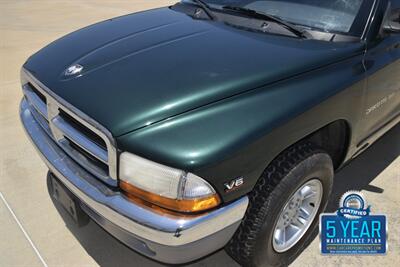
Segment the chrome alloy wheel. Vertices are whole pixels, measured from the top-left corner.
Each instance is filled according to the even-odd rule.
[[[280,213],[277,223],[274,230],[273,241],[273,247],[275,251],[281,253],[286,251],[293,247],[304,235],[312,223],[319,209],[323,193],[323,187],[321,182],[317,179],[312,179],[303,184],[290,198]]]

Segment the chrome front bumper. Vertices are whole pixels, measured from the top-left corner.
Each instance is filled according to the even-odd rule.
[[[43,129],[32,115],[29,104],[23,99],[20,106],[20,115],[22,123],[29,137],[50,170],[79,200],[83,209],[99,224],[118,239],[135,250],[147,256],[163,262],[172,263],[185,263],[200,258],[221,248],[228,242],[237,228],[246,211],[248,204],[247,196],[211,212],[197,216],[176,216],[157,213],[149,208],[137,205],[127,199],[120,193],[112,190],[82,168],[65,153]]]

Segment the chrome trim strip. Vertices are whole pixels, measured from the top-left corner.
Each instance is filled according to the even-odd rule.
[[[107,148],[107,156],[109,171],[109,175],[112,180],[111,185],[116,186],[117,184],[117,151],[114,138],[110,132],[104,127],[80,111],[58,96],[37,79],[26,69],[22,68],[21,71],[21,75],[22,79],[28,81],[41,93],[46,97],[47,103],[47,116],[44,116],[48,119],[53,136],[57,140],[61,140],[63,137],[62,133],[56,126],[55,128],[51,120],[57,116],[59,112],[58,109],[60,108],[69,115],[71,116],[86,127],[98,135],[105,141]]]
[[[370,13],[369,15],[366,23],[362,34],[361,36],[361,40],[365,40],[366,36],[367,36],[367,32],[371,24],[372,24],[373,18],[372,18],[376,8],[378,0],[374,0],[373,6],[371,8]]]
[[[53,136],[52,135],[49,124],[45,117],[44,117],[39,113],[35,107],[31,105],[30,108],[30,110],[33,115],[36,119],[37,121],[40,125],[46,132],[49,136]],[[29,104],[30,106],[29,100],[27,100]]]
[[[23,90],[24,94],[27,98],[31,105],[33,105],[38,112],[45,118],[47,118],[47,108],[46,103],[45,103],[32,91],[30,87],[27,84],[23,86]]]
[[[69,139],[75,144],[82,148],[84,150],[104,163],[108,165],[108,157],[107,152],[78,131],[73,127],[68,124],[62,117],[56,116],[52,121],[53,125],[59,129],[63,134],[65,136]]]
[[[193,242],[216,233],[241,220],[245,214],[249,201],[247,196],[242,197],[234,202],[202,215],[196,216],[179,216],[157,213],[149,208],[137,205],[125,198],[122,193],[107,190],[101,182],[82,168],[63,151],[52,138],[47,135],[32,115],[27,102],[23,98],[20,108],[20,117],[28,136],[49,168],[62,183],[86,205],[101,216],[126,231],[146,240],[160,244],[170,246],[179,246]]]

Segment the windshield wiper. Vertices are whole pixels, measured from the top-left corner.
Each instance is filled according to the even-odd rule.
[[[190,0],[195,3],[204,10],[204,12],[208,15],[211,20],[215,20],[216,18],[212,11],[211,10],[208,4],[201,0]]]
[[[221,8],[227,10],[231,11],[238,12],[251,17],[256,17],[275,22],[276,23],[282,26],[293,33],[297,36],[303,38],[308,38],[308,37],[305,33],[307,32],[305,31],[300,29],[294,25],[286,21],[285,21],[278,17],[264,13],[251,9],[238,6],[236,6],[226,5]]]

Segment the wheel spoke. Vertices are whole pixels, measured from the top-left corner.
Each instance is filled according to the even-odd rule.
[[[278,221],[277,225],[276,226],[277,229],[283,229],[284,227],[284,221],[281,217]]]
[[[301,231],[302,228],[299,227],[291,223],[291,224],[288,225],[286,232],[287,240],[289,240],[293,238],[293,236],[294,236],[300,231]]]
[[[298,216],[296,219],[296,221],[297,221],[303,226],[307,223],[307,219],[301,218],[303,217]]]
[[[274,236],[275,240],[277,240],[280,245],[283,245],[286,241],[286,229],[284,228],[278,228],[280,229],[276,229]]]
[[[303,225],[296,220],[295,220],[291,222],[290,226],[295,228],[299,230],[301,229]]]
[[[286,231],[287,233],[286,228],[283,228],[283,236],[282,234],[283,239],[282,237],[283,243],[286,243],[287,238],[286,240],[287,236],[286,238],[287,234]]]
[[[299,192],[300,194],[303,198],[311,192],[312,192],[312,190],[310,186],[304,186]]]
[[[309,188],[304,192],[302,192],[302,195],[303,199],[307,199],[315,197],[318,194],[315,191],[314,192],[310,186],[306,187]]]
[[[304,217],[302,218],[308,219],[311,213],[311,211],[306,208],[307,207],[301,206],[299,210],[299,216]]]

